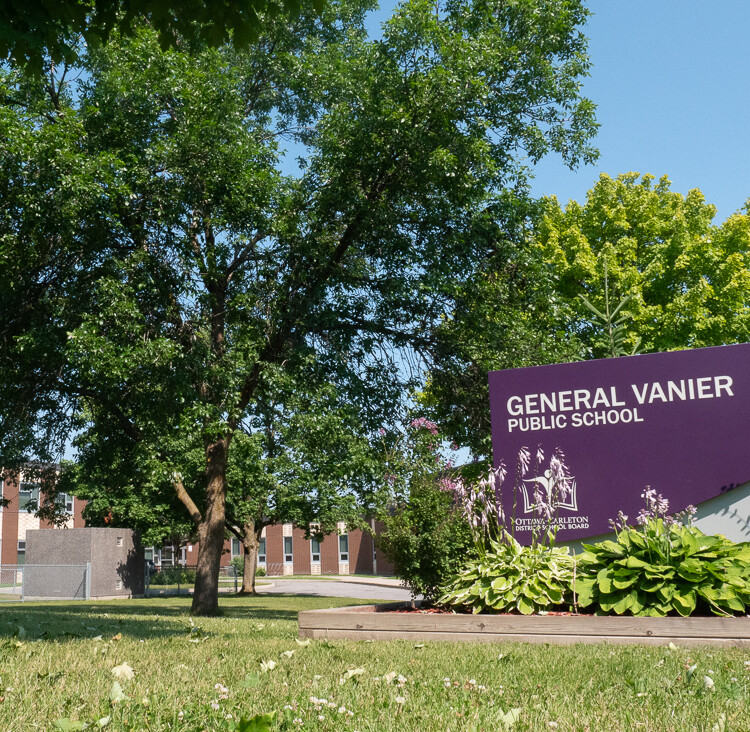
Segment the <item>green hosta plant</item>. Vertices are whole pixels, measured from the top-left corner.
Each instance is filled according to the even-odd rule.
[[[565,605],[572,596],[571,589],[574,573],[575,560],[566,547],[555,547],[554,512],[558,498],[570,487],[570,479],[562,452],[558,448],[550,458],[550,468],[545,477],[554,474],[554,490],[544,491],[537,485],[533,492],[533,509],[537,518],[537,527],[531,532],[531,546],[522,546],[504,527],[506,522],[501,503],[501,492],[507,473],[503,462],[475,485],[466,485],[461,479],[450,481],[450,489],[463,514],[468,520],[478,557],[467,561],[459,574],[448,582],[439,601],[441,605],[469,608],[474,612],[520,612],[527,615]],[[541,447],[533,454],[524,446],[518,453],[516,473],[522,477],[540,475],[544,457]]]
[[[480,558],[470,561],[465,567],[447,586],[438,603],[446,606],[470,608],[473,613],[509,612],[518,611],[525,615],[554,608],[568,602],[573,578],[574,557],[568,553],[568,548],[551,546],[535,542],[530,546],[522,546],[507,533],[500,541],[491,539],[486,542],[486,550]]]
[[[621,525],[615,541],[606,541],[591,545],[583,544],[585,552],[579,555],[574,586],[578,606],[596,608],[604,613],[629,614],[639,616],[663,616],[676,613],[686,617],[699,609],[726,616],[745,612],[750,605],[750,543],[734,543],[721,536],[703,534],[697,527],[675,522],[669,518],[642,512],[640,529]],[[646,491],[647,501],[654,493]]]

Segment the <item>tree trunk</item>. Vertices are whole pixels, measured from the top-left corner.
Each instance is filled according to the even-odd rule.
[[[206,449],[207,465],[206,469],[207,483],[206,509],[198,528],[199,548],[195,586],[191,610],[193,615],[210,616],[218,615],[218,584],[220,565],[225,536],[225,505],[227,489],[226,475],[227,457],[230,438],[226,437],[208,445]]]
[[[243,573],[242,586],[240,594],[256,595],[255,583],[258,551],[261,535],[263,528],[262,524],[256,525],[254,521],[250,519],[243,525]]]

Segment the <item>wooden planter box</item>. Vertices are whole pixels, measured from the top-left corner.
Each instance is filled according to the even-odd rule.
[[[639,618],[627,616],[550,616],[484,615],[421,613],[397,613],[392,610],[410,606],[410,603],[393,603],[384,605],[368,605],[299,612],[299,637],[316,638],[366,640],[382,640],[507,641],[563,644],[608,642],[614,644],[664,645],[670,642],[684,646],[708,645],[750,647],[750,617],[734,618],[707,617],[677,618]]]

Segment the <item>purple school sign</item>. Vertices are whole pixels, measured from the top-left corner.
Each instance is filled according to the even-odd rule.
[[[750,343],[729,346],[491,372],[489,378],[493,449],[496,468],[502,461],[508,470],[503,493],[504,510],[519,542],[528,543],[537,518],[535,495],[552,495],[559,541],[582,538],[610,532],[609,522],[621,509],[633,523],[644,502],[641,495],[647,484],[670,501],[670,512],[698,504],[750,480]]]

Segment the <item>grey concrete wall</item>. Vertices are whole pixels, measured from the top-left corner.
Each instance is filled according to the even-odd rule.
[[[26,565],[69,565],[91,563],[90,597],[123,597],[144,595],[144,562],[143,551],[134,532],[129,529],[107,528],[80,528],[76,529],[41,529],[27,532]]]

